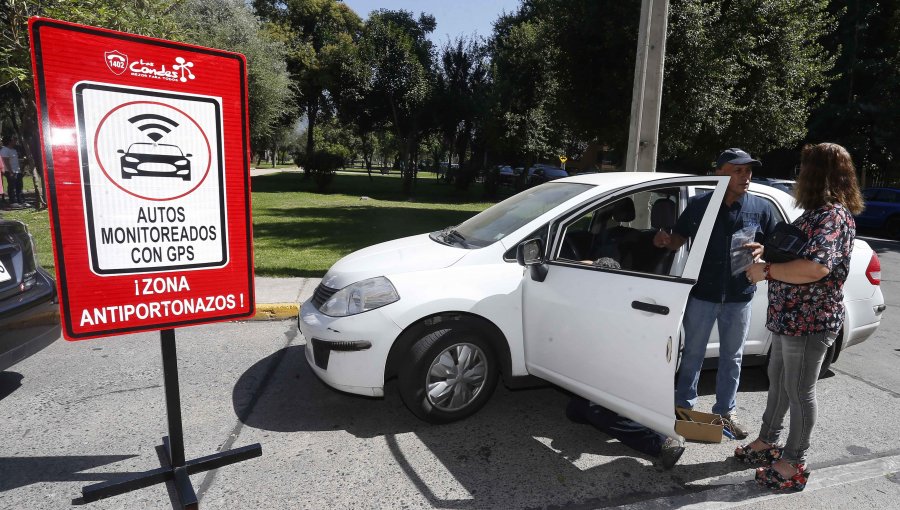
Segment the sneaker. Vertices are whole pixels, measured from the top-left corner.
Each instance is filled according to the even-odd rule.
[[[666,470],[672,469],[685,451],[685,447],[681,446],[677,441],[671,438],[666,438],[661,448],[659,457],[662,467]]]
[[[749,435],[745,428],[737,421],[736,413],[733,412],[722,417],[724,432],[732,438],[741,440],[746,438]]]

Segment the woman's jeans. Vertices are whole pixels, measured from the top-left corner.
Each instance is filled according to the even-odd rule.
[[[675,406],[692,409],[697,401],[697,386],[709,339],[713,326],[718,319],[719,345],[719,356],[716,386],[716,402],[712,409],[713,413],[725,416],[731,414],[736,404],[736,396],[739,383],[743,350],[750,323],[751,302],[735,302],[717,303],[690,297],[687,304],[683,322],[685,333],[685,343],[677,379],[675,395]]]
[[[769,386],[767,406],[763,416],[759,438],[771,444],[776,444],[783,429],[783,423],[786,412],[790,409],[790,422],[788,438],[783,451],[782,458],[794,464],[805,464],[812,429],[817,418],[816,384],[826,352],[836,339],[837,334],[831,332],[804,336],[788,336],[773,333],[771,353],[768,370]]]

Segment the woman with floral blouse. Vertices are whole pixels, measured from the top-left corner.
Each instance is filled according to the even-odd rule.
[[[844,320],[843,286],[849,272],[851,251],[856,229],[853,215],[862,211],[864,203],[858,186],[854,165],[846,149],[837,144],[824,143],[805,147],[802,152],[800,173],[795,188],[796,205],[806,210],[793,224],[805,233],[809,239],[798,259],[783,263],[755,263],[745,272],[752,283],[768,280],[767,328],[773,333],[768,373],[770,384],[767,403],[758,439],[735,450],[735,457],[746,462],[767,464],[756,471],[756,481],[772,489],[804,490],[809,474],[806,455],[817,413],[816,382],[826,353],[839,334]],[[787,409],[791,409],[787,440],[783,446],[777,446]]]

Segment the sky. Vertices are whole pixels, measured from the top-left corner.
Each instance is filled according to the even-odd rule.
[[[413,12],[416,19],[421,12],[433,15],[437,23],[437,28],[430,38],[435,44],[440,45],[461,35],[470,35],[475,33],[485,38],[489,37],[493,30],[493,23],[504,10],[509,14],[518,8],[521,0],[343,0],[346,4],[365,20],[370,12],[377,9],[404,10]]]

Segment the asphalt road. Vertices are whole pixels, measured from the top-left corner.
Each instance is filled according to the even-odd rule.
[[[404,407],[390,384],[385,399],[369,399],[335,392],[316,379],[303,359],[303,341],[293,321],[229,323],[176,330],[186,455],[190,459],[258,442],[262,445],[263,456],[191,477],[203,508],[443,508],[447,509],[524,508],[717,508],[732,506],[752,508],[896,508],[900,495],[900,444],[897,440],[900,406],[900,241],[872,241],[881,259],[887,308],[881,327],[871,339],[844,352],[829,376],[819,382],[820,415],[811,446],[812,477],[806,492],[775,496],[756,487],[750,470],[728,458],[738,443],[690,444],[679,465],[669,472],[588,426],[571,424],[563,415],[568,396],[554,388],[511,391],[500,386],[487,407],[470,419],[444,426],[431,426],[417,420]],[[68,508],[77,504],[83,486],[158,467],[160,438],[167,434],[159,334],[139,334],[71,343],[60,340],[0,375],[0,508]],[[159,485],[85,505],[89,508],[172,508],[174,495],[171,485]],[[767,395],[762,369],[745,369],[739,395],[739,412],[745,423],[757,427]],[[714,372],[703,373],[701,408],[713,405]]]

